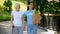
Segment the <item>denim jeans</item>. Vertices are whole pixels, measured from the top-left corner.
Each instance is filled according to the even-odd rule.
[[[37,32],[38,26],[33,24],[29,24],[28,26],[27,24],[27,34],[37,34]]]

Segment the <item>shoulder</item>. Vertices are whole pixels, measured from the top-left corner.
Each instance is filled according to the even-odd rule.
[[[36,11],[34,10],[36,9],[32,10],[32,11]]]
[[[11,14],[14,14],[15,12],[15,10],[13,10],[12,9]]]
[[[24,11],[20,10],[21,13],[24,13]]]
[[[24,11],[20,10],[20,14],[24,14]]]
[[[23,12],[21,9],[20,12]]]
[[[27,10],[23,13],[27,13],[28,11]]]
[[[28,10],[24,11],[26,12],[30,11]]]
[[[15,10],[11,11],[11,15],[14,15],[15,11],[13,11]]]
[[[15,11],[16,10],[12,10],[11,13],[14,13]]]
[[[32,10],[32,13],[36,12],[34,11],[36,10]]]

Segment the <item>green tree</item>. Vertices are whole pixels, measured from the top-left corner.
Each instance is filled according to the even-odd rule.
[[[5,6],[5,11],[9,12],[10,13],[12,9],[12,1],[10,0],[5,0],[3,5]]]

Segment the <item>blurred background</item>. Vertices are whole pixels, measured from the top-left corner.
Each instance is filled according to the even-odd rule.
[[[21,5],[21,10],[25,11],[27,6],[27,0],[24,1],[20,0],[0,0],[0,21],[3,21],[11,19],[10,18],[10,14],[13,9],[14,11],[14,4],[16,3],[20,3]],[[26,2],[26,3],[25,4],[25,2]]]
[[[17,3],[17,2],[20,3],[21,9],[19,10],[26,11],[27,8],[28,2],[32,1],[35,4],[35,7],[38,13],[39,12],[41,15],[42,16],[42,19],[40,20],[41,21],[41,24],[39,24],[39,28],[46,31],[47,29],[54,30],[54,31],[57,31],[59,33],[60,32],[60,27],[59,26],[60,26],[60,0],[0,0],[0,31],[2,31],[1,29],[2,29],[1,27],[3,27],[2,25],[7,25],[8,26],[8,24],[11,24],[9,23],[10,22],[9,20],[10,20],[10,14],[12,10],[14,10],[14,4]],[[4,26],[5,27],[5,26]],[[9,28],[8,28],[9,29]],[[1,33],[0,34],[1,34]]]

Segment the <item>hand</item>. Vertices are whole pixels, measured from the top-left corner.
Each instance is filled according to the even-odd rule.
[[[15,25],[11,24],[11,28],[12,27]]]
[[[13,21],[11,21],[11,27],[14,26],[13,23]]]
[[[24,27],[24,31],[26,31],[26,27]]]

